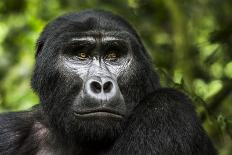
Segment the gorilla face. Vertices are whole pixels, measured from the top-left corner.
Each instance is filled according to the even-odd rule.
[[[46,114],[52,130],[61,135],[62,138],[78,142],[107,142],[113,140],[120,135],[126,126],[126,122],[136,106],[144,96],[153,90],[155,86],[151,81],[157,81],[157,77],[152,70],[145,50],[136,33],[129,24],[119,17],[107,12],[97,11],[99,12],[84,11],[84,12],[65,15],[58,18],[47,26],[39,38],[37,46],[36,66],[32,82],[32,88],[39,94],[44,113]]]
[[[71,74],[76,74],[81,80],[82,86],[81,90],[76,97],[73,103],[73,109],[76,109],[75,113],[77,117],[86,118],[111,117],[111,119],[123,119],[126,114],[126,108],[124,100],[118,85],[117,80],[123,70],[129,66],[130,59],[128,51],[128,44],[123,40],[119,37],[115,37],[108,34],[101,34],[104,36],[98,37],[94,36],[96,32],[93,32],[88,35],[84,36],[78,35],[71,37],[66,37],[71,39],[62,47],[61,51],[62,53],[59,58],[59,64],[62,64],[63,71],[65,72],[64,75]]]

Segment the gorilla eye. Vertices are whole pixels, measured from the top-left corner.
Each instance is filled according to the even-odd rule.
[[[106,60],[113,61],[117,60],[119,58],[119,54],[117,52],[113,51],[112,51],[108,53],[105,57]]]
[[[77,55],[80,60],[85,60],[89,58],[89,55],[85,52],[79,52],[81,53],[77,53],[79,54]]]

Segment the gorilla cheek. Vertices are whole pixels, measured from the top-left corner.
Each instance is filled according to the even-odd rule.
[[[140,75],[146,74],[142,72],[142,69],[137,70],[140,68],[140,64],[133,62],[131,62],[130,66],[126,68],[122,75],[118,78],[118,81],[119,87],[125,100],[128,112],[126,113],[131,113],[136,105],[138,104],[145,94],[146,93],[146,89],[144,86],[145,81],[147,81],[147,79],[142,79],[142,77],[145,77]],[[138,69],[135,69],[136,68]]]
[[[51,119],[51,123],[59,128],[67,128],[69,125],[74,119],[72,106],[74,103],[75,97],[79,94],[82,87],[82,80],[79,78],[66,78],[60,74],[59,78],[57,78],[56,83],[58,84],[53,84],[57,86],[53,88],[49,93],[50,95],[46,97],[46,102],[42,103],[43,109],[48,115]]]

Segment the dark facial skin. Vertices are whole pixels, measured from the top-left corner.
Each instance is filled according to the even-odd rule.
[[[79,128],[85,128],[85,130],[93,130],[92,128],[98,130],[105,129],[101,135],[94,135],[97,133],[91,133],[95,137],[101,136],[111,130],[117,135],[122,130],[123,124],[127,119],[129,112],[117,82],[119,77],[123,74],[124,70],[129,67],[131,58],[130,56],[129,45],[123,38],[111,36],[110,33],[104,34],[100,37],[96,37],[94,32],[84,36],[78,35],[70,37],[70,36],[63,42],[64,46],[61,47],[60,54],[58,58],[59,69],[62,70],[63,75],[70,75],[78,78],[81,83],[81,88],[79,92],[75,94],[74,98],[70,106],[69,115],[73,114],[73,121],[77,120],[77,127],[83,122],[83,127]],[[87,129],[85,123],[90,124]]]
[[[77,96],[74,102],[73,107],[75,111],[76,116],[81,118],[112,117],[111,119],[118,119],[120,120],[126,117],[126,107],[125,102],[117,83],[117,80],[120,75],[129,65],[130,60],[128,48],[128,44],[122,38],[111,36],[108,34],[99,38],[97,38],[92,35],[84,36],[81,37],[79,36],[71,38],[67,43],[67,45],[62,49],[62,53],[60,57],[60,64],[62,64],[64,68],[65,72],[76,74],[83,82],[82,90]]]

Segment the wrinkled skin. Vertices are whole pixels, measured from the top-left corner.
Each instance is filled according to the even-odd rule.
[[[24,112],[1,114],[0,119],[0,151],[4,154],[93,154],[175,154],[208,154],[213,155],[217,153],[204,132],[189,99],[184,94],[172,89],[160,88],[158,77],[152,68],[148,54],[134,29],[124,20],[120,17],[104,11],[89,10],[78,13],[72,13],[59,17],[45,27],[37,42],[35,71],[32,80],[32,87],[40,98],[40,104],[29,111]]]

